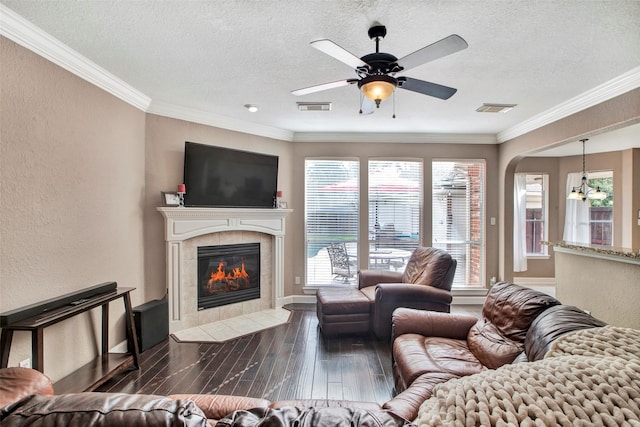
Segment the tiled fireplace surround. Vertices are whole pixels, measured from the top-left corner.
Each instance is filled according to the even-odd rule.
[[[171,333],[217,321],[282,306],[284,299],[284,251],[285,217],[292,210],[284,209],[217,208],[183,208],[163,207],[157,209],[165,218],[165,230],[168,298],[169,308],[169,328]],[[197,311],[197,246],[206,246],[260,242],[261,275],[260,280],[260,299]]]

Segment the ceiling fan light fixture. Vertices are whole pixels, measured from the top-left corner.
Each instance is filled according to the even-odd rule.
[[[376,75],[366,77],[359,81],[358,85],[365,97],[376,103],[377,108],[379,108],[381,102],[389,98],[393,93],[398,84],[397,79],[387,75]]]

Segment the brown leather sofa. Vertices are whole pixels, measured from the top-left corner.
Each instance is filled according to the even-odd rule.
[[[58,425],[197,426],[207,425],[232,426],[325,426],[342,425],[379,426],[401,426],[416,418],[421,404],[430,397],[435,386],[448,380],[488,370],[505,364],[538,360],[542,358],[556,338],[574,330],[604,326],[603,322],[574,307],[563,305],[556,299],[540,292],[504,282],[493,287],[487,297],[480,320],[473,316],[400,308],[393,313],[393,370],[397,395],[382,405],[368,402],[309,400],[272,402],[258,398],[217,395],[173,395],[168,397],[124,394],[93,393],[53,396],[53,389],[49,378],[37,371],[25,368],[0,368],[0,423],[1,427],[22,425],[28,420],[36,426]]]
[[[382,406],[411,420],[417,416],[420,405],[430,397],[435,386],[449,380],[497,368],[505,364],[538,360],[542,358],[554,340],[565,333],[580,329],[603,326],[605,323],[574,307],[563,305],[556,299],[544,293],[507,282],[502,282],[495,285],[487,295],[480,320],[475,316],[400,308],[393,313],[393,338],[392,359],[396,396]]]
[[[259,398],[219,395],[178,395],[164,396],[118,393],[104,393],[94,392],[54,395],[52,383],[46,375],[29,368],[12,367],[0,369],[0,423],[1,427],[34,426],[122,426],[133,427],[176,426],[191,427],[216,426],[220,427],[229,426],[239,427],[260,425],[264,427],[275,426],[297,426],[332,427],[336,425],[346,425],[398,427],[406,424],[406,420],[384,409],[377,403],[329,400],[292,400],[272,402]]]
[[[449,253],[441,249],[430,247],[418,247],[411,255],[404,272],[398,272],[386,270],[360,270],[358,277],[358,289],[322,289],[317,292],[317,310],[320,327],[324,335],[330,336],[342,333],[367,333],[371,331],[380,339],[391,339],[391,317],[394,310],[399,307],[406,307],[443,312],[449,312],[452,299],[451,288],[457,264],[456,260],[451,257]]]

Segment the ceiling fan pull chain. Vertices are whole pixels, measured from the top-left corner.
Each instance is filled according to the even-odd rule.
[[[360,92],[360,103],[359,114],[362,115],[363,113],[362,107],[363,101],[363,94],[360,90],[359,94]]]
[[[395,111],[396,105],[396,101],[395,103],[396,98],[395,91],[393,93],[393,113],[392,118],[395,119],[396,117]]]

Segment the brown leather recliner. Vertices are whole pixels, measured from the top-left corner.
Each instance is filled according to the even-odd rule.
[[[418,247],[413,253],[407,264],[404,272],[396,272],[384,270],[360,270],[359,275],[359,290],[373,302],[372,313],[372,330],[379,339],[391,339],[391,319],[393,311],[397,308],[402,307],[443,312],[449,312],[452,299],[451,288],[457,263],[446,250],[430,247]]]
[[[545,310],[560,304],[558,300],[544,293],[507,282],[502,282],[495,285],[489,292],[484,303],[481,318],[470,315],[444,313],[400,308],[393,313],[393,368],[396,396],[384,404],[384,408],[394,411],[400,411],[411,419],[417,415],[420,404],[430,397],[435,386],[450,379],[470,375],[512,363],[524,352],[527,333],[533,321]]]

